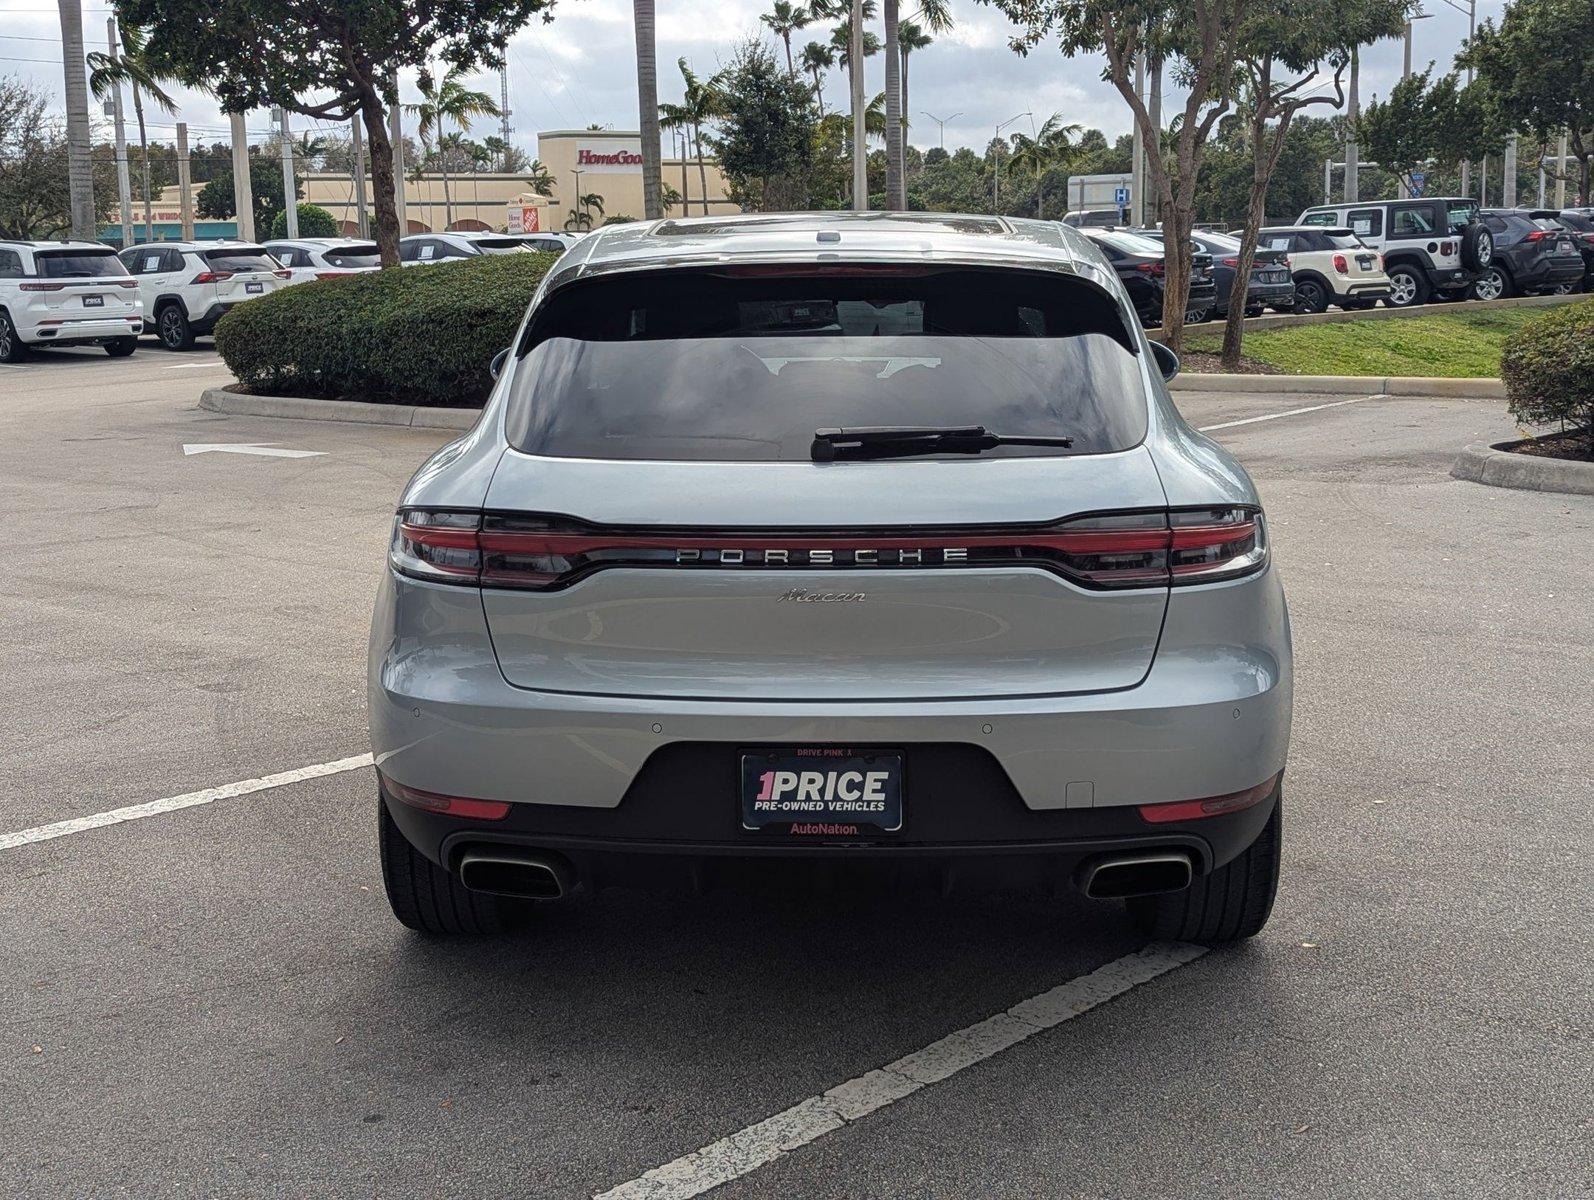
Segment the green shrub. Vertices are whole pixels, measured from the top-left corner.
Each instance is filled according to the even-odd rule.
[[[320,237],[336,237],[341,234],[338,223],[329,211],[319,206],[301,201],[297,206],[298,236],[303,238]],[[279,211],[273,219],[268,237],[274,239],[282,239],[288,236],[285,211]]]
[[[558,256],[548,253],[476,257],[420,267],[396,268],[297,284],[239,306],[222,318],[215,331],[215,346],[237,379],[255,392],[389,403],[467,407],[482,404],[491,387],[489,365],[495,353],[508,346],[538,284]]]
[[[1507,390],[1510,412],[1518,421],[1535,426],[1561,422],[1586,429],[1594,449],[1594,300],[1557,307],[1505,340],[1500,370]]]

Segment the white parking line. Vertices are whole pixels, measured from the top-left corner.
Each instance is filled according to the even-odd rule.
[[[210,368],[225,368],[225,362],[219,359],[207,361],[169,365],[162,367],[166,370],[183,369]]]
[[[194,792],[165,798],[10,833],[0,834],[0,850],[46,841],[105,826],[152,816],[358,769],[372,765],[372,755],[368,752],[356,756],[308,766]]]
[[[1198,959],[1207,948],[1183,943],[1155,943],[1085,975],[1023,1001],[1001,1013],[967,1027],[891,1063],[804,1100],[786,1110],[596,1196],[594,1200],[685,1200],[748,1174],[788,1153],[988,1058],[1040,1032],[1071,1019],[1146,982]]]
[[[1371,395],[1367,395],[1248,418],[1199,427],[1197,431],[1206,432],[1248,425],[1357,403],[1368,400],[1387,398],[1383,393]]]

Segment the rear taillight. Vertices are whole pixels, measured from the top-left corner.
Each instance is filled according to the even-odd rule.
[[[1253,787],[1239,792],[1200,799],[1138,806],[1138,812],[1143,820],[1153,823],[1164,823],[1194,820],[1237,812],[1253,807],[1271,795],[1280,777],[1276,775]]]
[[[1348,274],[1348,263],[1345,255],[1337,253],[1333,255],[1332,261],[1334,269],[1339,274],[1344,275]]]
[[[1456,252],[1455,242],[1446,241],[1440,244],[1440,251],[1441,255],[1449,256]]]
[[[200,273],[193,278],[189,283],[196,284],[213,283],[223,281],[232,277],[233,272],[216,272],[207,270]]]
[[[1230,268],[1237,268],[1239,264],[1239,258],[1235,256],[1230,256],[1221,260],[1221,265]]]
[[[290,269],[276,269],[272,274],[281,279],[289,279],[293,276]]]
[[[63,290],[66,285],[61,283],[30,283],[24,282],[19,285],[19,290],[26,292],[50,292]]]
[[[1195,585],[1237,578],[1263,570],[1269,557],[1262,513],[1248,506],[1100,514],[1044,527],[1001,532],[950,530],[841,532],[805,535],[788,532],[712,534],[697,530],[675,533],[609,529],[553,517],[413,509],[400,512],[390,546],[390,564],[398,573],[431,583],[542,591],[560,589],[605,568],[763,571],[949,569],[1033,567],[1050,570],[1092,590]]]
[[[507,802],[460,797],[424,791],[401,785],[379,772],[383,790],[394,799],[410,807],[461,818],[493,821],[502,819],[510,813],[511,805]]]
[[[1142,263],[1136,265],[1134,269],[1138,272],[1156,276],[1162,276],[1165,272],[1165,264],[1161,261],[1150,261]]]

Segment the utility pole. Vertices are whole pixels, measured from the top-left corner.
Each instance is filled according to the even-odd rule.
[[[278,123],[280,156],[284,197],[284,213],[287,238],[297,239],[299,235],[293,150],[290,135],[287,109],[279,107],[272,113]]]
[[[393,190],[398,236],[402,239],[408,232],[408,223],[405,190],[405,166],[402,130],[402,105],[399,100],[397,69],[392,74],[392,88],[395,101],[390,107],[390,137],[392,145],[393,169]]]
[[[229,113],[232,141],[232,155],[234,190],[234,204],[238,236],[241,240],[252,242],[256,237],[254,222],[250,155],[248,151],[247,132],[245,114],[241,112]]]
[[[1359,202],[1359,146],[1356,139],[1356,124],[1359,119],[1359,48],[1353,47],[1351,53],[1348,98],[1348,114],[1350,129],[1347,137],[1345,154],[1344,197],[1346,203]]]
[[[1154,138],[1152,144],[1144,148],[1146,157],[1161,156],[1162,106],[1162,60],[1154,54],[1149,61],[1148,67],[1150,74],[1150,92],[1148,110],[1154,132]],[[1150,225],[1160,225],[1163,217],[1160,206],[1160,194],[1151,200],[1152,213],[1142,215],[1149,218],[1144,223]],[[1151,177],[1148,166],[1142,168],[1142,205],[1144,209],[1147,200],[1146,189]],[[1154,30],[1157,22],[1154,17],[1151,25]]]
[[[119,82],[113,85],[111,108],[113,117],[118,189],[123,248],[132,245],[132,205],[129,162],[125,128],[121,86]],[[119,60],[119,42],[116,29],[116,21],[113,17],[107,19],[108,50],[113,61]]]
[[[1145,152],[1144,134],[1138,119],[1132,119],[1132,138],[1129,218],[1131,225],[1137,228],[1144,226]],[[1134,87],[1136,99],[1145,99],[1146,54],[1143,43],[1135,56],[1134,65],[1135,76]]]
[[[1461,195],[1471,197],[1471,169],[1472,165],[1469,159],[1461,164],[1461,183],[1460,187]],[[1476,27],[1476,0],[1469,0],[1469,40],[1475,37]],[[1473,67],[1469,64],[1466,70],[1466,84],[1469,88],[1474,82]]]
[[[368,206],[366,188],[366,171],[363,124],[360,116],[357,114],[351,118],[351,135],[352,171],[356,205],[356,221],[359,237],[364,238],[370,237]]]
[[[179,191],[179,206],[182,240],[191,241],[195,236],[192,185],[188,141],[188,128],[186,122],[177,122],[175,126]]]
[[[1326,159],[1324,163],[1323,185],[1324,205],[1332,204],[1332,173],[1333,163],[1331,159]]]
[[[866,125],[864,75],[863,0],[852,0],[850,21],[849,54],[850,95],[852,115],[853,207],[855,211],[869,211],[869,201],[867,174]]]
[[[1556,166],[1557,170],[1557,177],[1555,189],[1555,209],[1560,212],[1566,208],[1566,166],[1568,155],[1568,145],[1569,139],[1567,130],[1563,129],[1559,141],[1559,146]]]
[[[1501,203],[1503,207],[1512,208],[1517,207],[1518,139],[1517,133],[1512,133],[1507,140],[1504,154]]]
[[[501,124],[500,135],[505,147],[499,169],[508,174],[512,130],[510,121],[511,113],[509,102],[509,86],[506,62],[500,69],[501,100],[500,107]]]
[[[961,111],[945,118],[941,118],[921,109],[922,114],[938,125],[938,145],[944,151],[944,125],[961,115]]]
[[[85,57],[80,0],[58,0],[59,19],[62,31],[64,83],[67,112],[69,192],[72,236],[74,240],[92,241],[97,239],[97,216],[92,185],[91,137]]]

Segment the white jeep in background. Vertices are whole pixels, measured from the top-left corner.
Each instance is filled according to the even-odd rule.
[[[98,243],[0,240],[0,363],[19,363],[33,347],[99,344],[114,358],[133,354],[143,325],[144,312],[137,286],[111,248]]]

